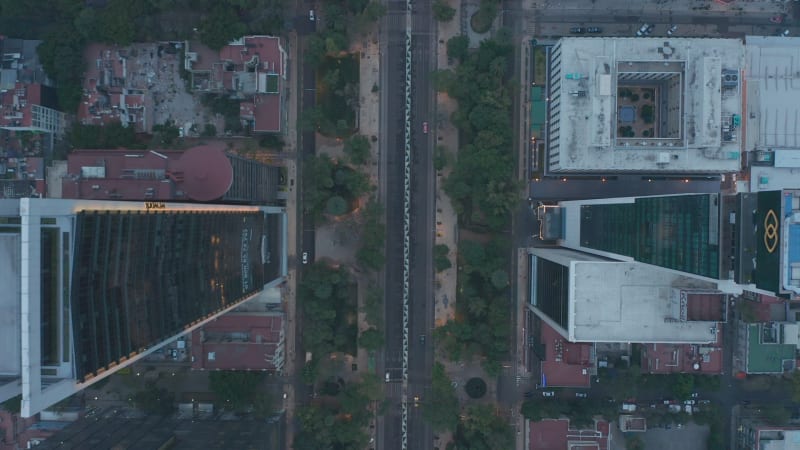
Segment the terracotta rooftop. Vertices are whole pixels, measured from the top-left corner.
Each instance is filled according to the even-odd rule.
[[[671,373],[693,373],[717,375],[722,373],[723,365],[723,325],[719,323],[716,342],[708,345],[684,344],[643,344],[641,356],[642,371],[646,373],[660,374]]]
[[[686,315],[685,320],[696,321],[725,321],[725,305],[727,298],[725,294],[714,292],[688,291],[686,294]]]
[[[563,338],[560,334],[546,323],[541,320],[541,331],[540,335],[541,341],[545,348],[545,358],[541,363],[541,370],[547,386],[574,387],[589,387],[591,380],[591,370],[593,363],[591,354],[592,344],[588,343],[572,343]]]
[[[197,91],[218,92],[235,92],[242,101],[240,107],[240,119],[251,121],[255,132],[276,132],[281,130],[281,109],[283,82],[286,77],[285,69],[286,59],[285,53],[280,44],[280,38],[271,36],[246,36],[225,46],[216,54],[201,44],[192,42],[187,49],[186,70],[192,73],[192,85]]]
[[[282,369],[284,339],[283,328],[284,324],[282,315],[227,313],[192,333],[192,345],[193,369],[202,370],[278,370]]]
[[[26,85],[18,81],[13,89],[0,93],[0,126],[30,127],[32,124],[32,105],[36,105],[40,104],[41,98],[41,85],[35,83]]]
[[[133,200],[178,200],[212,201],[224,197],[233,183],[233,168],[227,156],[224,143],[214,143],[194,147],[185,151],[161,150],[157,151],[115,150],[75,150],[68,155],[67,175],[62,181],[62,198]]]
[[[548,419],[536,422],[530,422],[529,450],[609,450],[609,424],[605,421],[596,421],[594,429],[578,430],[569,428],[570,423],[568,419]]]

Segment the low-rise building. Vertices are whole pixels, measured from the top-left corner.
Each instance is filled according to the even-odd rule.
[[[278,312],[233,312],[217,318],[192,333],[192,368],[198,370],[257,370],[282,372],[285,360],[285,326],[283,313]]]
[[[544,321],[538,319],[536,323],[539,328],[539,335],[532,348],[540,359],[540,384],[544,387],[567,387],[588,388],[591,384],[591,377],[596,374],[594,344],[586,343],[576,343],[570,342]]]
[[[739,326],[739,336],[740,346],[744,347],[744,358],[738,359],[734,357],[734,368],[749,374],[781,374],[794,371],[797,367],[798,353],[800,342],[800,323],[781,322],[747,323],[741,322]]]
[[[800,442],[800,426],[794,425],[777,427],[768,425],[756,417],[740,418],[739,425],[736,430],[736,438],[734,444],[734,450],[794,450],[798,448],[798,442]]]
[[[191,76],[190,85],[194,91],[224,94],[240,100],[240,118],[249,123],[253,132],[280,132],[283,127],[283,101],[285,85],[287,77],[287,55],[278,36],[244,36],[232,42],[216,52],[198,43],[186,41],[184,68]]]
[[[529,436],[528,449],[533,450],[558,450],[584,448],[596,450],[607,450],[611,448],[611,437],[609,433],[609,423],[603,420],[595,420],[594,427],[587,429],[578,429],[571,427],[569,419],[547,419],[536,422],[528,422]]]
[[[647,427],[646,420],[644,417],[640,417],[631,415],[619,415],[619,427],[622,432],[647,432]]]
[[[279,168],[228,152],[224,143],[218,142],[196,146],[184,151],[166,150],[152,150],[148,151],[120,149],[110,150],[75,150],[68,154],[66,175],[62,179],[61,194],[63,198],[105,200],[162,201],[188,201],[205,202],[218,201],[241,203],[274,204],[278,199]]]

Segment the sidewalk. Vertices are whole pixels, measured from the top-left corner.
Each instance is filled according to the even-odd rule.
[[[448,255],[451,264],[450,268],[436,274],[434,290],[434,319],[435,327],[439,327],[455,318],[455,303],[456,299],[458,226],[457,215],[448,197],[442,189],[443,182],[450,173],[457,157],[458,149],[458,130],[448,119],[458,107],[457,102],[444,93],[437,93],[436,112],[437,122],[434,135],[436,139],[435,144],[444,146],[447,150],[447,163],[444,169],[437,173],[435,205],[436,231],[435,245],[446,245],[450,250]],[[449,39],[461,34],[460,12],[461,1],[451,1],[450,5],[456,9],[454,19],[449,22],[438,22],[437,57],[437,69],[453,69],[456,64],[449,64],[445,45]]]

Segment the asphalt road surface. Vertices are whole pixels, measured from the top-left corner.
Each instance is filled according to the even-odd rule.
[[[384,370],[389,376],[391,381],[387,385],[386,395],[389,405],[383,417],[378,419],[377,448],[389,450],[399,448],[401,443],[401,400],[403,324],[402,294],[403,266],[404,136],[405,83],[404,79],[405,53],[406,1],[390,0],[387,4],[387,13],[382,23],[381,84],[381,156],[385,172],[381,178],[384,191],[384,202],[386,210],[386,258],[384,286],[385,318],[385,347],[383,361]]]
[[[427,397],[433,358],[432,342],[429,338],[433,320],[432,291],[433,204],[432,135],[423,133],[423,122],[434,123],[433,98],[429,77],[433,67],[434,50],[432,17],[429,0],[415,2],[412,18],[413,65],[412,74],[412,185],[411,252],[409,331],[408,449],[429,449],[434,445],[431,428],[423,421],[420,407]],[[406,1],[389,0],[382,30],[382,52],[381,71],[382,157],[385,161],[384,183],[386,212],[386,232],[385,303],[386,342],[383,365],[391,380],[387,385],[388,410],[379,424],[378,447],[385,450],[399,449],[401,444],[402,360],[403,331],[402,312],[404,165],[405,77]],[[422,334],[426,336],[424,345],[421,341]],[[415,406],[415,398],[419,399],[419,406]]]
[[[306,252],[309,263],[314,261],[315,245],[315,234],[313,217],[304,213],[302,207],[304,203],[302,196],[303,192],[302,184],[304,179],[302,173],[304,160],[315,154],[315,132],[302,132],[298,142],[296,186],[298,197],[297,223],[301,232],[296,235],[296,249],[299,254],[295,264],[302,264],[302,254]],[[295,375],[292,381],[295,395],[295,406],[300,406],[306,404],[312,393],[312,388],[304,383],[300,376],[305,363],[305,351],[302,336],[303,324],[305,320],[301,308],[296,308],[294,328],[289,331],[295,333]],[[312,66],[301,59],[302,62],[299,87],[300,89],[298,114],[305,110],[313,108],[315,104],[315,72]],[[307,12],[310,2],[297,1],[296,8],[298,13],[295,23],[295,29],[298,34],[298,54],[302,54],[305,43],[304,36],[315,32],[315,23],[308,21]],[[296,271],[296,285],[300,285],[303,275],[303,266]]]
[[[435,68],[436,49],[434,24],[432,19],[431,0],[416,0],[414,4],[412,18],[412,150],[411,245],[409,369],[409,397],[418,397],[423,404],[429,397],[434,351],[430,336],[434,325],[433,310],[433,278],[434,216],[433,212],[435,196],[432,155],[434,146],[431,132],[435,121],[435,97],[430,80],[430,75]],[[408,449],[428,449],[433,447],[433,436],[431,427],[422,419],[421,408],[410,409],[408,428],[409,436]],[[424,132],[423,122],[428,122],[428,133]]]

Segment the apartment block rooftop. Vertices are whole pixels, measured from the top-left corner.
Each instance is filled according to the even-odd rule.
[[[742,113],[741,73],[744,66],[744,47],[740,40],[728,39],[649,38],[563,38],[553,47],[549,64],[548,124],[547,128],[548,170],[555,173],[576,172],[625,172],[708,173],[737,172],[739,168],[741,141],[738,137]]]

